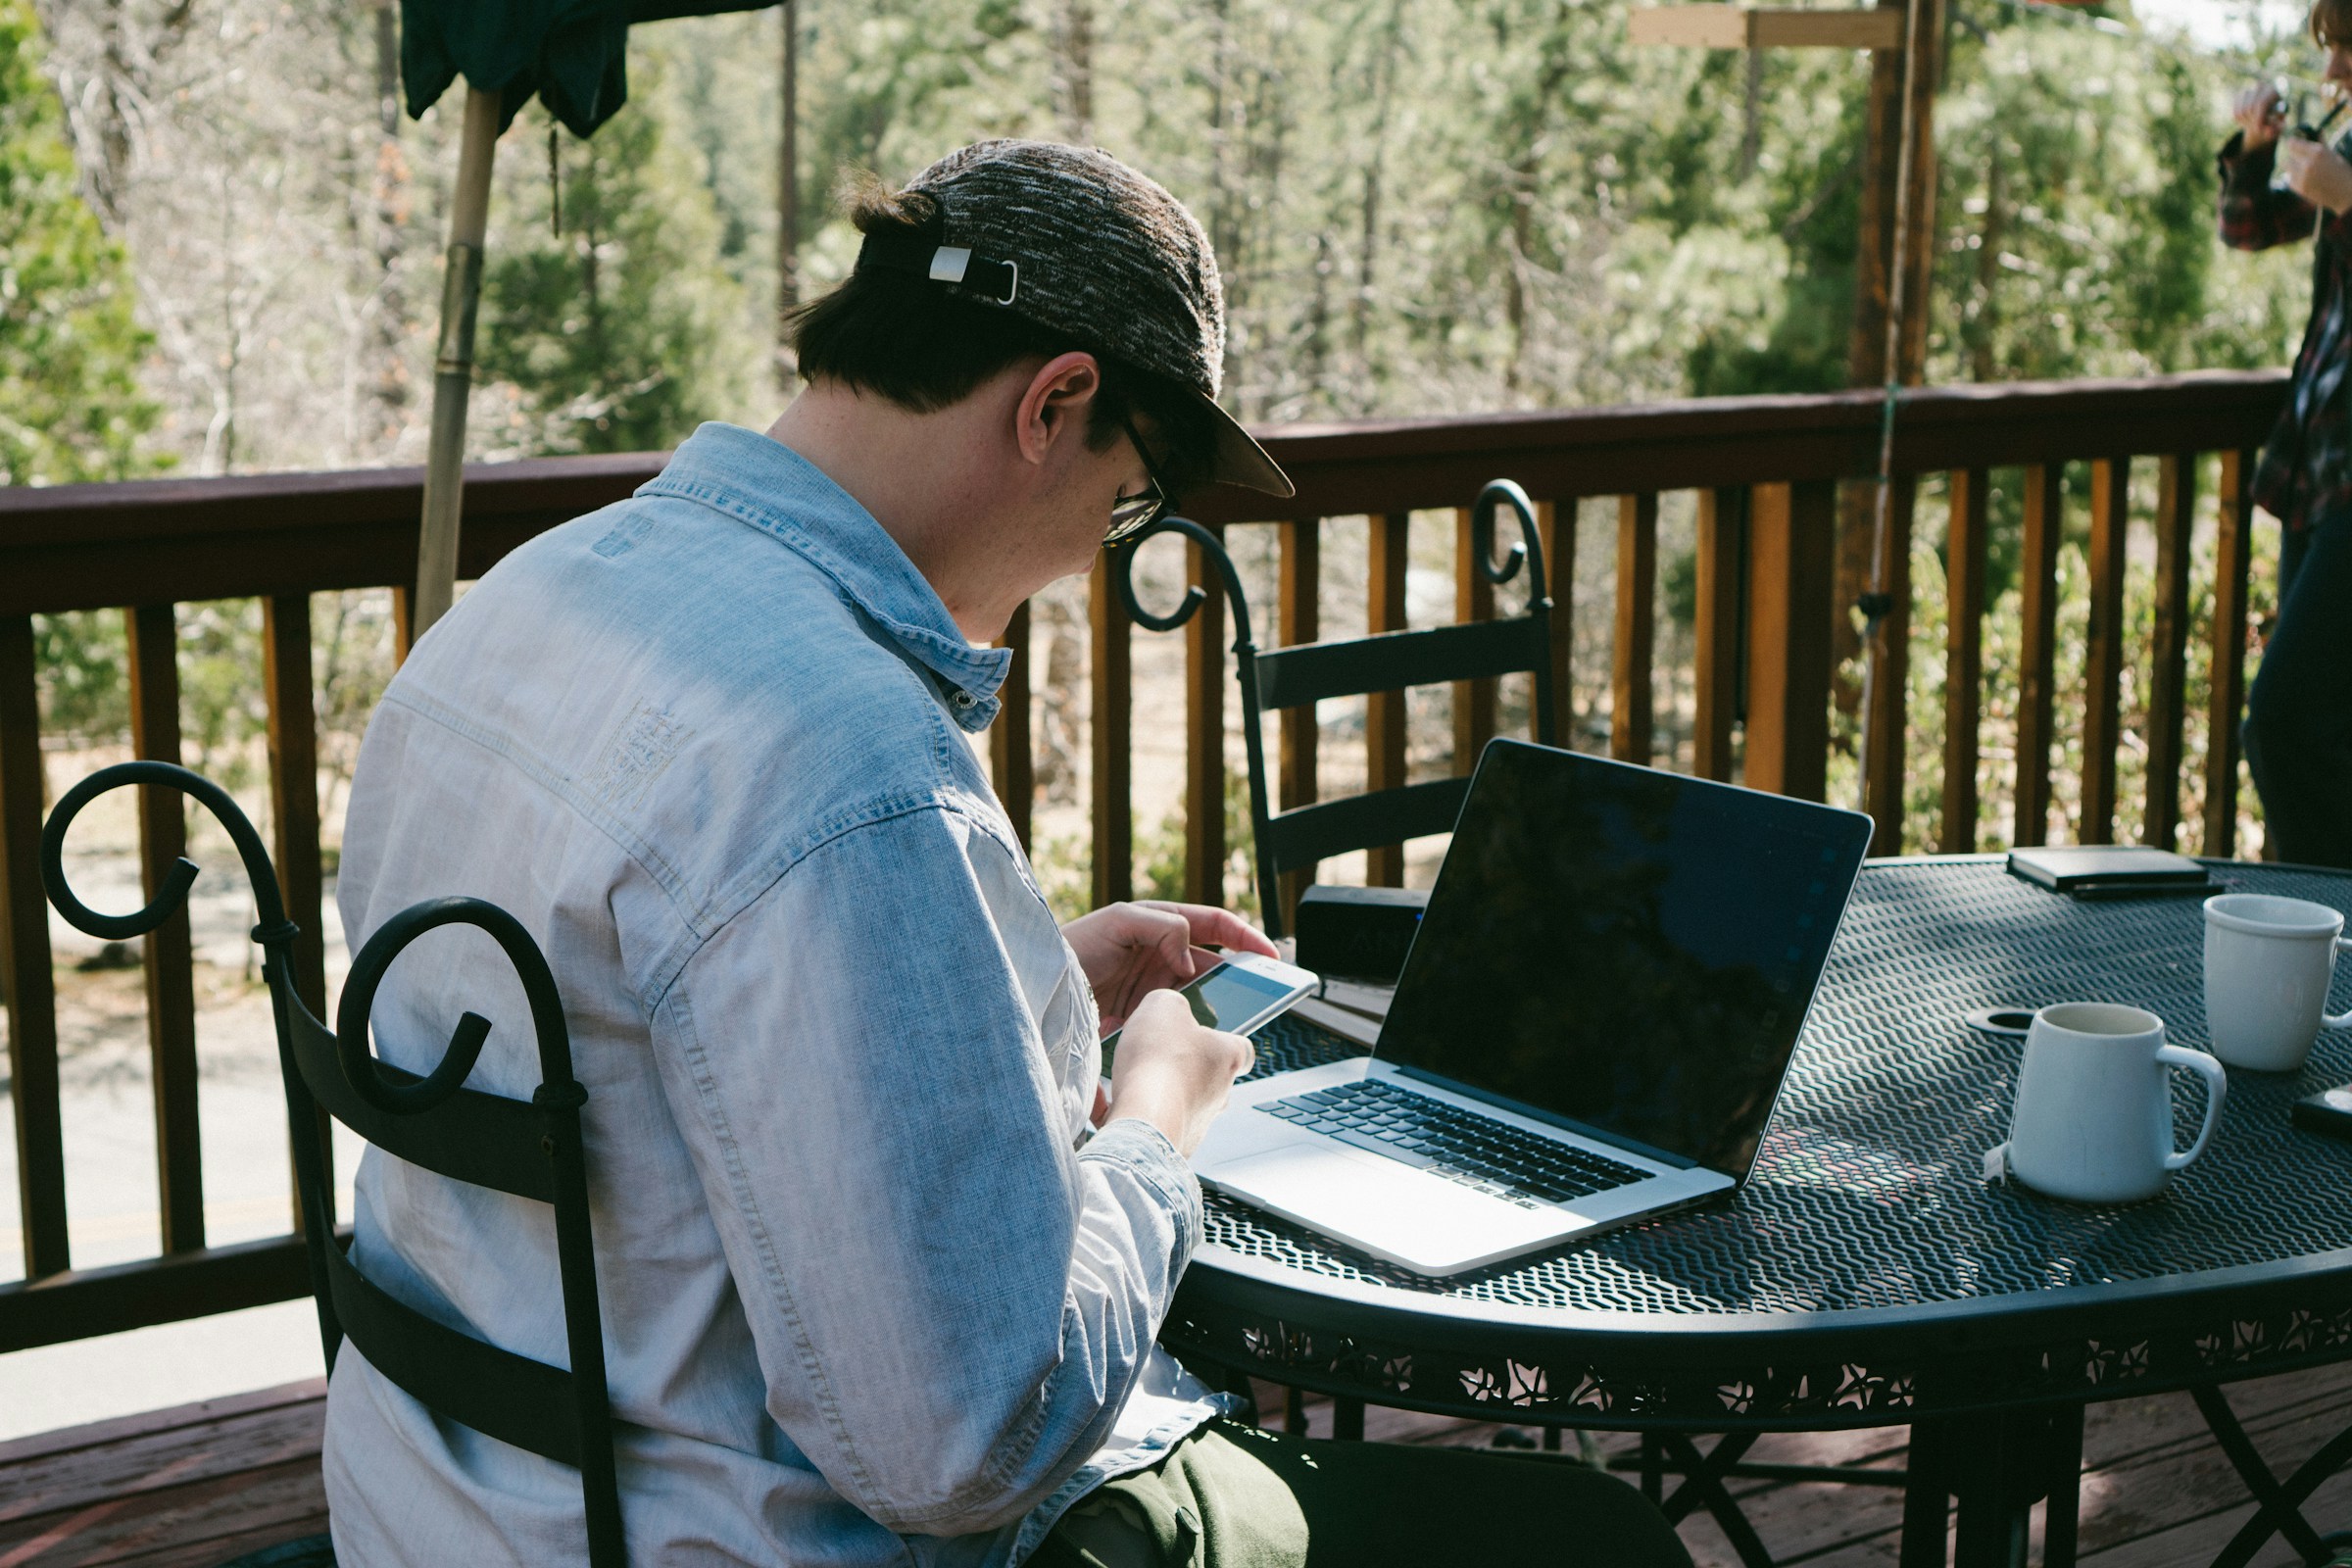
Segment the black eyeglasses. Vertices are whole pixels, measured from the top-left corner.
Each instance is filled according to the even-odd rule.
[[[1161,479],[1145,444],[1137,433],[1131,420],[1122,418],[1122,426],[1147,470],[1150,488],[1140,495],[1117,497],[1112,504],[1110,523],[1102,541],[1105,546],[1113,545],[1132,537],[1154,522],[1169,506],[1167,487]]]

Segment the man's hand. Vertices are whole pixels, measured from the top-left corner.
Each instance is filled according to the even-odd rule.
[[[1107,1120],[1143,1119],[1159,1128],[1179,1152],[1189,1158],[1227,1101],[1232,1083],[1254,1063],[1254,1049],[1245,1037],[1209,1029],[1197,1022],[1183,1000],[1172,991],[1160,990],[1144,996],[1127,1018],[1113,1066]]]
[[[2300,138],[2288,138],[2280,144],[2278,157],[2287,185],[2306,200],[2333,215],[2352,210],[2352,163],[2321,144]]]
[[[2275,86],[2264,84],[2247,87],[2237,94],[2232,104],[2232,117],[2243,131],[2243,149],[2250,152],[2269,145],[2278,138],[2282,121],[2279,96]]]
[[[1218,960],[1200,949],[1213,946],[1276,956],[1274,946],[1260,932],[1230,912],[1204,906],[1155,902],[1114,904],[1076,919],[1063,928],[1098,1001],[1103,1033],[1122,1026],[1150,992],[1185,985]]]

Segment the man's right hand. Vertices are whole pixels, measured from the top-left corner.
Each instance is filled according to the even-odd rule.
[[[1254,1049],[1246,1037],[1210,1029],[1197,1022],[1186,1001],[1174,990],[1158,990],[1144,996],[1124,1022],[1113,1066],[1108,1112],[1109,1119],[1140,1118],[1159,1128],[1179,1152],[1189,1157],[1227,1100],[1233,1081],[1254,1065]]]
[[[2259,84],[2242,89],[2233,100],[2232,115],[2243,133],[2243,145],[2248,152],[2273,144],[2280,134],[2283,120],[2278,91],[2272,84]]]

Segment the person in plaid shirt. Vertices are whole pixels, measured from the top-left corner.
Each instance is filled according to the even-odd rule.
[[[2220,230],[2225,243],[2249,252],[2315,236],[2313,309],[2283,409],[2256,469],[2252,498],[2285,525],[2280,566],[2280,611],[2254,682],[2243,729],[2244,746],[2277,858],[2352,868],[2352,163],[2321,142],[2281,134],[2283,117],[2277,90],[2261,85],[2239,94],[2232,111],[2240,128],[2221,153]],[[2315,0],[2308,21],[2313,37],[2326,53],[2325,79],[2339,94],[2352,94],[2352,0]]]

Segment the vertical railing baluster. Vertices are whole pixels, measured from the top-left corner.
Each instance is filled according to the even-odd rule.
[[[323,889],[309,595],[297,593],[263,599],[263,676],[268,714],[268,745],[273,858],[288,917],[298,926],[291,962],[294,991],[318,1018],[327,1013],[322,926]],[[330,1223],[335,1200],[331,1123],[323,1109],[317,1112],[315,1131],[322,1158]],[[299,1191],[290,1186],[295,1230],[304,1225]]]
[[[1456,775],[1471,774],[1484,748],[1495,733],[1497,681],[1491,677],[1452,684],[1453,766]],[[1470,509],[1456,509],[1455,620],[1464,623],[1492,618],[1494,612],[1494,587],[1477,563]]]
[[[1575,572],[1578,539],[1578,498],[1570,496],[1537,503],[1539,533],[1544,547],[1548,595],[1552,602],[1549,622],[1551,678],[1554,701],[1552,717],[1557,745],[1574,746],[1573,636]]]
[[[2244,701],[2252,518],[2250,487],[2257,455],[2252,451],[2228,450],[2220,453],[2218,491],[2219,512],[2214,607],[2211,627],[2211,668],[2202,854],[2226,858],[2235,855],[2240,726]]]
[[[2155,596],[2147,740],[2147,785],[2142,841],[2172,851],[2176,846],[2180,817],[2189,605],[2190,547],[2196,501],[2198,455],[2191,453],[2164,456],[2160,461],[2160,487],[2156,517]]]
[[[184,906],[143,940],[163,1249],[171,1253],[203,1248],[205,1231],[198,1110],[192,941],[188,908]],[[182,762],[174,606],[164,604],[127,609],[130,717],[134,756],[143,760]],[[185,799],[174,791],[142,786],[138,793],[143,897],[152,901],[186,849]]]
[[[1871,853],[1883,856],[1900,855],[1903,845],[1904,797],[1911,590],[1910,558],[1917,490],[1916,475],[1893,475],[1889,481],[1886,549],[1875,590],[1887,596],[1888,607],[1873,645],[1864,651],[1875,666],[1870,684],[1871,708],[1866,716],[1866,755],[1862,760],[1866,808],[1875,820]]]
[[[1832,643],[1836,485],[1831,481],[1759,484],[1753,489],[1749,517],[1750,601],[1744,782],[1750,787],[1811,800],[1825,797]]]
[[[1133,886],[1130,618],[1118,592],[1108,552],[1098,553],[1090,578],[1091,660],[1092,889],[1096,907],[1131,898]]]
[[[2120,685],[2124,661],[2123,593],[2129,519],[2129,458],[2095,460],[2092,466],[2092,516],[2088,545],[2089,598],[2085,662],[2085,707],[2082,733],[2082,805],[2079,840],[2085,844],[2113,843],[2120,735]]]
[[[1983,633],[1986,574],[1989,474],[1980,467],[1951,473],[1946,550],[1947,629],[1942,803],[1937,849],[1946,854],[1971,854],[1977,849]]]
[[[1187,581],[1206,588],[1206,597],[1185,626],[1186,712],[1186,808],[1184,897],[1193,902],[1223,906],[1223,876],[1226,858],[1224,801],[1224,677],[1226,610],[1221,581],[1202,546],[1188,540],[1185,546]],[[1226,529],[1220,524],[1207,524],[1207,530],[1223,542]],[[1274,898],[1272,890],[1260,890],[1261,900]]]
[[[1370,515],[1368,519],[1369,554],[1366,624],[1371,634],[1403,630],[1407,623],[1406,584],[1409,559],[1409,512]],[[1374,692],[1367,697],[1366,721],[1367,791],[1400,788],[1406,781],[1407,698],[1403,691]],[[1403,879],[1403,846],[1376,846],[1367,852],[1367,884],[1375,886],[1400,886]]]
[[[5,1000],[24,1272],[28,1279],[59,1273],[71,1266],[66,1196],[53,966],[39,851],[44,801],[34,639],[29,615],[0,615],[0,1000]]]
[[[1655,492],[1621,496],[1619,506],[1612,672],[1611,758],[1645,764],[1651,760],[1653,717],[1652,677],[1655,646],[1654,612],[1658,498]]]
[[[1319,638],[1320,519],[1306,516],[1280,524],[1279,642],[1283,647],[1314,642]],[[1318,797],[1319,729],[1314,705],[1284,710],[1279,718],[1278,807],[1286,810],[1312,804]],[[1314,881],[1317,866],[1311,862],[1285,873],[1280,891],[1286,930],[1296,928],[1292,916],[1300,891]]]
[[[1035,790],[1031,674],[1031,607],[1025,600],[1013,612],[998,644],[1012,652],[1000,697],[1001,709],[990,732],[991,773],[1000,803],[1024,852],[1031,848]]]
[[[2051,798],[2049,760],[2053,730],[2057,557],[2063,520],[2064,475],[2062,465],[2033,466],[2025,469],[2023,534],[2020,567],[2022,631],[2020,689],[2018,703],[2014,843],[2022,847],[2046,844]]]
[[[1697,497],[1693,672],[1694,692],[1693,772],[1697,777],[1729,782],[1733,768],[1733,731],[1738,712],[1741,616],[1740,606],[1747,494],[1735,486],[1700,491]]]

